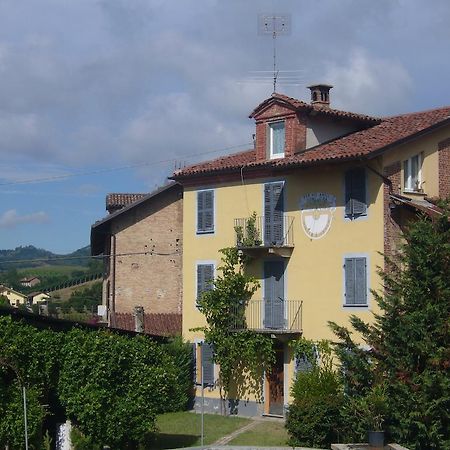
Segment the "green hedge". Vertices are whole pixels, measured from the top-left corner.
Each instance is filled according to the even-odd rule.
[[[9,443],[12,449],[24,447],[21,384],[27,387],[29,411],[28,424],[29,442],[37,448],[41,447],[46,419],[58,415],[61,422],[69,417],[92,445],[108,444],[116,448],[125,448],[129,445],[135,446],[155,431],[155,417],[158,413],[186,409],[193,392],[192,377],[192,354],[190,346],[179,339],[163,344],[157,343],[147,336],[132,336],[122,335],[106,330],[97,331],[74,329],[67,333],[39,330],[32,326],[3,317],[0,321],[0,447]]]

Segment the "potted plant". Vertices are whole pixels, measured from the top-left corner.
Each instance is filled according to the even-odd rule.
[[[369,447],[383,448],[384,444],[384,427],[387,411],[387,399],[384,386],[380,385],[375,385],[367,395],[361,399],[360,406],[360,413],[367,428]]]

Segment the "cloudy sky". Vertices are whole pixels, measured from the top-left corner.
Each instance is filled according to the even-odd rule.
[[[309,101],[308,83],[319,82],[333,83],[332,104],[337,108],[378,115],[389,115],[450,104],[450,0],[75,0],[0,0],[0,249],[31,244],[60,253],[72,251],[89,243],[90,225],[105,215],[104,199],[107,192],[148,192],[163,182],[175,167],[249,147],[254,127],[247,114],[273,91],[271,85],[252,81],[255,71],[271,70],[272,64],[272,38],[258,33],[258,15],[274,13],[291,16],[291,35],[278,37],[278,69],[295,71],[299,86],[279,86],[277,91]]]

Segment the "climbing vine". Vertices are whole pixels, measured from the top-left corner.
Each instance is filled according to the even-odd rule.
[[[199,329],[205,334],[205,340],[213,345],[214,351],[214,362],[220,366],[218,383],[222,400],[231,399],[238,401],[247,398],[251,394],[255,395],[259,401],[262,397],[262,379],[264,371],[269,371],[274,361],[274,353],[270,337],[255,332],[246,328],[245,310],[252,296],[259,287],[258,281],[244,272],[248,259],[235,248],[226,248],[221,250],[222,255],[222,264],[218,269],[221,273],[213,282],[214,289],[204,292],[199,301],[199,308],[206,318],[207,326]]]

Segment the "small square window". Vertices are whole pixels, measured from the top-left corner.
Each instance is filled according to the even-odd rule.
[[[421,184],[422,186],[421,173],[422,159],[421,154],[418,154],[404,161],[404,190],[414,192],[422,192]]]
[[[284,157],[285,153],[285,122],[277,122],[269,124],[269,134],[268,147],[270,159],[272,159]]]

